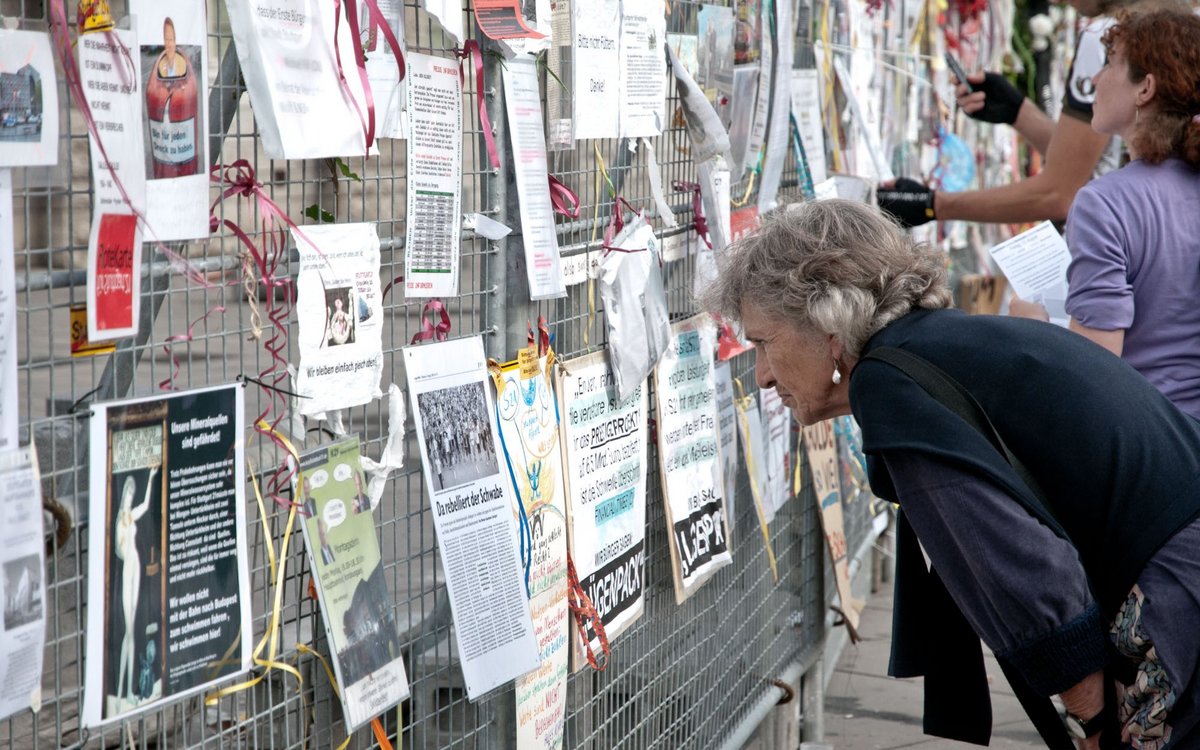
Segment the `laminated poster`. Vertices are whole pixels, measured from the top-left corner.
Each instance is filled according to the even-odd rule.
[[[363,38],[365,65],[376,109],[376,138],[402,139],[407,137],[408,126],[405,111],[406,79],[400,79],[400,68],[390,45],[377,28]],[[375,0],[379,11],[384,17],[400,46],[401,52],[407,60],[406,40],[404,26],[404,8],[402,0]],[[363,3],[358,6],[360,13],[360,29],[366,29],[369,22],[367,6]]]
[[[803,428],[804,442],[811,471],[815,497],[817,501],[835,583],[843,616],[851,628],[858,629],[861,603],[854,599],[851,592],[847,543],[844,531],[844,518],[839,481],[838,459],[833,420],[826,420],[817,424]]]
[[[407,154],[408,174],[405,264],[405,298],[458,296],[461,219],[462,144],[463,123],[460,69],[452,60],[414,53],[408,56],[407,108],[411,126]]]
[[[531,299],[536,300],[567,296],[563,278],[558,240],[547,178],[548,168],[537,68],[534,58],[524,55],[507,61],[503,73],[506,106],[513,151],[513,162],[520,206],[521,238],[525,253],[525,262]]]
[[[566,707],[570,618],[567,603],[567,531],[564,474],[559,442],[559,414],[546,372],[547,360],[531,347],[520,351],[517,362],[506,364],[496,376],[499,426],[507,461],[517,484],[519,500],[529,521],[532,545],[532,565],[529,576],[530,602],[540,661],[536,670],[516,679],[517,748],[527,750],[562,747]]]
[[[620,32],[621,0],[572,0],[574,47],[573,51],[574,135],[575,140],[606,138],[620,137],[620,78],[621,72],[619,38]]]
[[[771,100],[771,84],[774,61],[773,48],[769,40],[763,45],[760,39],[760,52],[758,60],[751,67],[758,70],[747,144],[742,165],[734,164],[734,172],[738,171],[739,166],[745,170],[751,170],[756,167],[766,137],[767,121]],[[770,9],[764,4],[755,2],[762,29],[769,29]]]
[[[403,350],[412,408],[454,624],[454,631],[467,694],[472,702],[503,683],[530,672],[539,666],[539,652],[520,555],[512,480],[499,455],[500,439],[481,337],[475,337],[409,347]]]
[[[89,244],[89,263],[87,281],[88,341],[100,341],[136,335],[138,329],[141,291],[142,252],[141,230],[136,216],[126,212],[97,214],[92,223]]]
[[[619,128],[621,137],[659,136],[666,124],[666,57],[663,46],[666,35],[666,20],[662,0],[623,0],[621,7]]]
[[[344,14],[339,3],[304,0],[227,0],[226,4],[240,66],[250,98],[265,154],[272,159],[322,158],[365,155],[365,125],[360,113],[366,113],[366,98],[354,58],[354,48],[346,19],[335,20],[335,14]],[[334,38],[337,33],[337,49],[350,93],[349,99],[339,78]]]
[[[44,648],[46,633],[45,548],[41,488],[34,452],[29,446],[18,450],[0,452],[0,593],[3,601],[3,636],[0,640],[0,719],[6,718],[24,709],[40,707]]]
[[[14,230],[12,211],[12,170],[0,168],[0,452],[14,450],[18,447],[19,427],[18,404],[18,346],[17,341]]]
[[[763,496],[763,504],[772,506],[774,512],[779,511],[791,496],[790,490],[791,468],[789,464],[790,450],[790,435],[791,413],[774,388],[759,391],[759,408],[764,439],[764,450],[762,457],[765,472],[766,490]]]
[[[348,731],[352,732],[409,696],[409,687],[402,656],[393,601],[387,587],[374,519],[367,492],[367,481],[361,470],[359,440],[355,436],[301,454],[299,500],[304,506],[303,534],[324,620]]]
[[[738,418],[731,372],[731,365],[727,362],[721,362],[714,367],[715,390],[720,436],[720,453],[726,503],[728,525],[732,532],[736,519],[736,510],[734,506],[738,473]]]
[[[551,34],[546,59],[548,78],[561,81],[574,80],[574,45],[572,0],[555,0],[550,3],[549,14]],[[546,137],[548,150],[572,150],[574,146],[574,105],[573,87],[554,85],[546,88]]]
[[[87,653],[82,723],[86,727],[97,726],[209,688],[218,681],[249,669],[253,645],[247,550],[243,407],[244,391],[240,385],[227,385],[159,396],[93,404],[89,427],[89,483]]]
[[[671,559],[677,604],[681,603],[712,577],[718,569],[732,563],[731,548],[723,495],[714,373],[715,330],[708,315],[699,315],[671,326],[671,341],[654,371],[657,407],[659,453]]]
[[[536,19],[536,0],[474,0],[473,4],[476,21],[480,29],[488,38],[496,40],[524,38],[540,38],[544,35],[530,26],[526,19]]]
[[[596,608],[611,644],[641,616],[644,610],[646,499],[648,444],[648,383],[642,382],[626,401],[618,401],[614,379],[604,351],[563,363],[558,372],[558,393],[562,427],[562,449],[566,472],[570,553],[582,588]],[[571,660],[573,672],[587,665],[586,654],[576,625],[571,625]],[[591,649],[597,655],[601,650],[600,641],[593,632],[587,632]]]
[[[43,32],[0,29],[0,86],[3,92],[3,104],[0,108],[0,169],[12,166],[54,165],[58,159],[58,89],[50,36]]]
[[[794,15],[795,0],[774,0],[776,35],[773,55],[763,55],[763,77],[768,76],[768,67],[773,65],[774,71],[769,95],[776,104],[771,110],[767,133],[766,152],[759,186],[758,209],[764,213],[776,207],[778,191],[790,145],[790,73],[794,55],[793,46],[795,24]],[[764,49],[770,48],[769,43]]]
[[[733,93],[733,76],[736,23],[733,8],[713,5],[701,5],[698,15],[698,73],[695,80],[710,103],[717,105],[717,112],[723,112]]]
[[[148,179],[146,218],[154,239],[165,241],[207,238],[209,231],[208,116],[207,95],[208,47],[206,5],[189,0],[130,0],[130,12],[136,23],[139,57],[144,107],[145,174]],[[97,35],[81,36],[84,41]]]
[[[299,395],[299,413],[305,416],[319,416],[326,412],[364,404],[381,396],[383,311],[379,278],[380,268],[380,241],[373,223],[306,225],[299,236],[293,228],[292,235],[300,256],[300,268],[297,280],[296,314],[299,324],[298,344],[300,356],[296,385]]]

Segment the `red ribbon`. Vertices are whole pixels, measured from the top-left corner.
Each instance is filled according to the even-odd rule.
[[[549,352],[551,344],[551,336],[549,331],[547,322],[544,316],[539,315],[537,333],[536,335],[533,328],[527,321],[527,347],[532,347],[537,346],[537,354],[539,357],[544,356]]]
[[[173,353],[172,344],[182,342],[192,341],[194,327],[214,313],[224,313],[226,309],[223,305],[215,305],[190,324],[185,333],[171,336],[164,341],[163,350],[171,360],[172,371],[169,377],[157,384],[160,390],[176,391],[174,380],[181,368],[178,360]]]
[[[614,239],[623,229],[625,225],[622,206],[626,207],[632,212],[640,216],[640,212],[621,195],[617,195],[614,200],[608,224],[605,230],[602,248],[608,252],[620,252],[629,253],[646,251],[647,247],[630,249],[612,246]]]
[[[572,219],[579,219],[581,211],[581,203],[578,194],[551,174],[548,174],[550,197],[554,211],[559,214]]]
[[[693,193],[693,227],[699,237],[704,240],[708,248],[713,249],[709,236],[706,218],[703,213],[701,190],[699,183],[676,180],[672,184],[674,190],[689,191]]]
[[[567,571],[568,579],[567,600],[570,611],[576,622],[578,632],[582,642],[588,664],[597,671],[603,671],[607,666],[611,651],[607,635],[600,616],[594,605],[580,585],[572,558],[568,554],[567,561]],[[587,626],[590,623],[600,643],[603,659],[599,658],[592,648],[590,639],[587,633]]]
[[[447,311],[440,299],[432,299],[424,306],[421,320],[422,330],[415,334],[409,344],[414,345],[431,340],[440,342],[446,340],[451,329],[451,322]],[[441,320],[436,325],[431,323],[428,317],[430,313],[437,313]]]
[[[365,67],[365,61],[358,24],[357,13],[352,8],[353,0],[347,0],[347,20],[352,41],[354,58],[362,86],[367,112],[365,117],[347,82],[342,64],[338,34],[342,13],[341,9],[342,5],[341,0],[334,0],[334,55],[339,79],[345,99],[352,105],[363,127],[366,154],[368,154],[374,141],[375,121],[375,110],[373,96]]]
[[[483,69],[482,53],[477,40],[467,40],[461,49],[454,51],[460,62],[460,82],[464,82],[464,75],[461,65],[461,61],[465,61],[469,57],[473,58],[476,77],[476,96],[478,104],[479,119],[487,149],[490,163],[493,169],[499,169],[500,165],[498,154],[492,132],[492,128],[486,108]]]

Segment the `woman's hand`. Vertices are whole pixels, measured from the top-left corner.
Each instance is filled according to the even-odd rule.
[[[1013,295],[1009,303],[1009,315],[1015,317],[1020,317],[1049,322],[1049,314],[1045,307],[1039,303],[1026,301]]]

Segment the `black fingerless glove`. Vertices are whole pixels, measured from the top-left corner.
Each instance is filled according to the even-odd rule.
[[[977,84],[970,84],[974,90],[983,92],[985,96],[984,106],[980,110],[967,114],[974,119],[991,123],[1012,125],[1017,118],[1025,97],[1008,79],[998,73],[986,72],[984,82]]]
[[[898,220],[905,228],[921,225],[935,219],[934,200],[934,190],[911,178],[898,178],[893,187],[879,187],[876,193],[878,206]]]

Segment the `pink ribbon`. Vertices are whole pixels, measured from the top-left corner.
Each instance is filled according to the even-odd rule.
[[[193,340],[193,331],[196,325],[202,322],[215,313],[224,313],[226,309],[223,305],[215,305],[190,324],[185,333],[172,335],[165,340],[162,348],[171,360],[172,371],[169,377],[157,384],[160,390],[176,391],[174,380],[180,371],[180,363],[173,353],[172,344],[180,342],[189,342]]]
[[[415,334],[409,345],[413,345],[432,340],[440,342],[445,341],[451,331],[451,322],[447,311],[440,299],[432,299],[424,306],[421,320],[422,330]],[[436,325],[430,322],[428,315],[432,313],[437,314],[441,319]]]
[[[339,79],[345,99],[352,105],[363,127],[365,146],[365,153],[369,153],[374,140],[375,122],[375,110],[373,97],[365,67],[365,62],[358,25],[357,13],[352,11],[351,6],[354,0],[347,0],[347,20],[353,45],[353,53],[362,86],[367,112],[365,117],[347,82],[341,59],[338,35],[342,14],[341,9],[342,5],[341,0],[334,0],[335,13],[334,20],[334,55]]]
[[[699,237],[704,240],[708,248],[713,249],[709,236],[707,221],[702,209],[702,197],[699,183],[676,180],[672,184],[674,190],[692,191],[693,227]]]
[[[623,229],[625,225],[622,206],[626,207],[632,212],[640,215],[640,212],[621,195],[617,195],[614,200],[608,224],[605,230],[602,248],[607,252],[618,252],[629,253],[646,251],[647,247],[630,249],[612,246],[614,239]]]
[[[460,82],[464,81],[464,74],[462,70],[461,63],[469,57],[473,59],[476,77],[476,96],[478,104],[479,119],[486,145],[490,163],[493,169],[498,169],[500,165],[499,159],[486,106],[485,97],[482,55],[478,42],[474,40],[467,40],[461,49],[454,51],[460,61]]]
[[[552,174],[548,174],[550,197],[554,211],[559,214],[572,219],[579,219],[581,211],[581,203],[577,193],[556,178]]]

